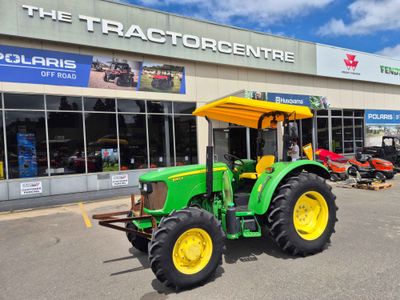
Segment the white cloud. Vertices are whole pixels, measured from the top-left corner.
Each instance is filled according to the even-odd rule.
[[[274,0],[250,0],[246,1],[240,0],[227,0],[223,1],[219,0],[167,0],[163,1],[159,0],[139,0],[140,4],[145,6],[149,6],[161,9],[170,5],[184,7],[193,6],[187,10],[190,15],[208,19],[222,23],[231,23],[241,21],[238,23],[253,22],[259,23],[260,27],[277,23],[281,23],[286,19],[306,15],[315,9],[324,8],[334,0],[282,0],[278,1]]]
[[[400,59],[400,44],[398,44],[392,47],[387,47],[377,52],[377,54],[378,54],[391,57],[391,58],[395,58]]]
[[[319,28],[318,33],[323,36],[341,36],[364,35],[385,30],[393,30],[400,29],[400,0],[356,0],[348,6],[350,16],[350,20],[347,24],[343,19],[332,19],[326,24]]]

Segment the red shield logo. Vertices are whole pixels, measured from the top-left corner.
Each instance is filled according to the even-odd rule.
[[[359,62],[355,60],[356,56],[357,55],[347,54],[346,53],[347,59],[344,59],[344,62],[348,70],[350,70],[350,69],[354,71],[356,69]]]

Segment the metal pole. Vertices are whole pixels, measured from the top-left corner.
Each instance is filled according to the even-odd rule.
[[[48,176],[52,175],[51,174],[50,154],[49,140],[48,123],[47,106],[46,99],[46,95],[44,95],[44,101],[45,125],[46,146],[47,154],[47,158]],[[50,193],[51,195],[51,190]],[[51,188],[51,185],[50,186]]]
[[[4,100],[4,93],[1,93],[2,109],[3,134],[4,150],[4,165],[3,170],[5,174],[5,179],[9,179],[8,160],[7,138],[6,131],[5,111]]]

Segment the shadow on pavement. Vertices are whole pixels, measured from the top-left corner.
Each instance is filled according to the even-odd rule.
[[[132,248],[129,249],[129,252],[133,255],[124,257],[107,260],[102,263],[109,263],[136,258],[139,262],[141,266],[113,273],[110,274],[110,276],[122,275],[123,274],[139,271],[147,269],[151,266],[149,266],[148,256],[145,254],[137,250],[132,247]]]

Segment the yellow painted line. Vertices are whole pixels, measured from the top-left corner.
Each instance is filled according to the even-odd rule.
[[[87,228],[91,228],[92,226],[92,224],[89,217],[88,216],[84,208],[84,207],[83,203],[79,203],[79,207],[81,211],[82,216],[85,224]]]
[[[200,170],[192,171],[181,173],[168,177],[168,179],[172,179],[185,176],[201,174],[202,173],[206,173],[206,169],[202,169]],[[228,169],[225,167],[219,167],[217,168],[213,168],[213,171],[223,171]]]

